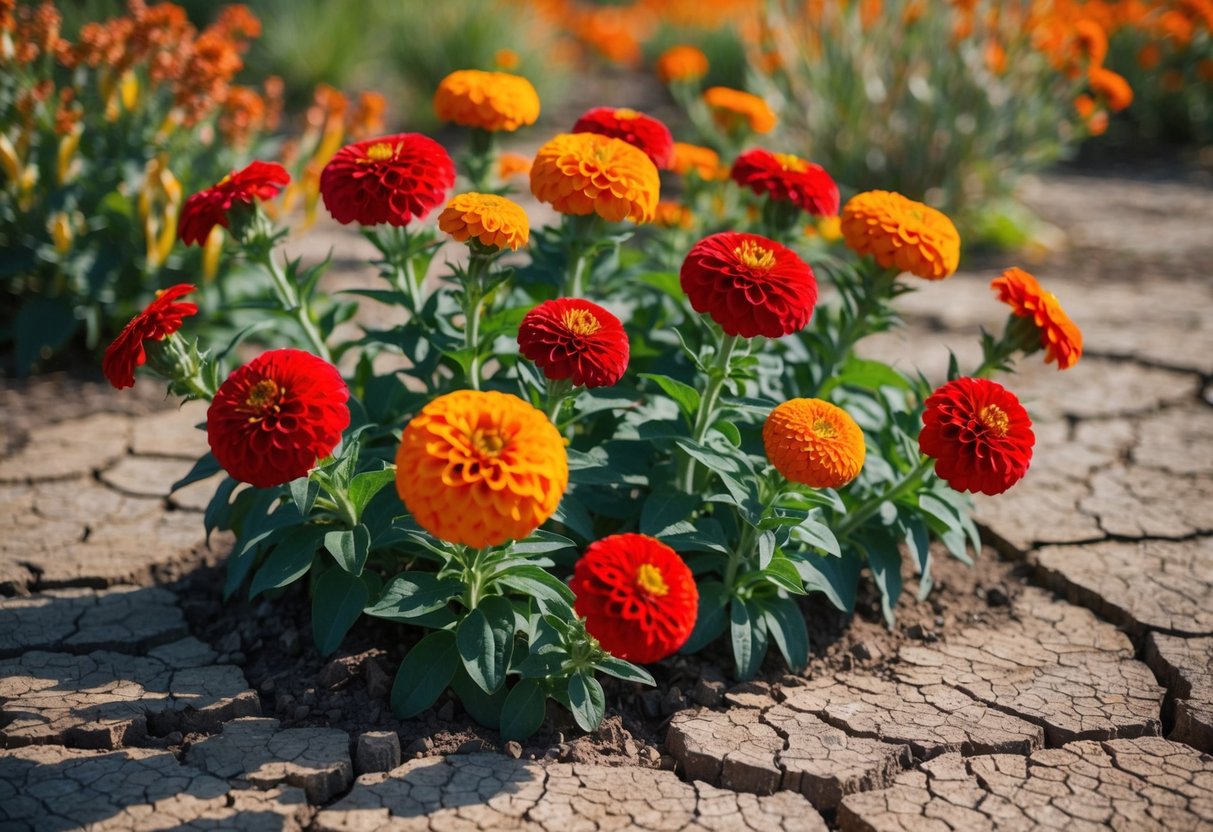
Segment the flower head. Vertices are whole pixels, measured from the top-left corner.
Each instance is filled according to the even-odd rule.
[[[953,274],[959,265],[960,237],[953,223],[942,212],[893,192],[876,190],[857,194],[844,206],[841,217],[841,230],[847,246],[861,255],[872,255],[882,267],[899,269],[926,279],[943,279]]]
[[[691,571],[676,552],[664,543],[647,535],[620,534],[594,541],[577,562],[570,586],[575,594],[574,610],[586,619],[586,630],[615,656],[638,663],[652,663],[671,655],[683,645],[694,629],[698,608],[698,590]]]
[[[540,114],[540,101],[534,86],[524,77],[508,73],[476,70],[459,70],[447,75],[438,85],[434,99],[434,110],[440,120],[493,132],[503,131],[512,132],[523,126],[534,124]]]
[[[689,82],[698,80],[708,73],[709,61],[704,52],[695,46],[682,44],[671,47],[660,55],[656,63],[656,71],[659,78],[663,83]]]
[[[158,291],[154,300],[140,313],[131,320],[105,351],[102,364],[103,373],[114,388],[121,389],[131,387],[135,384],[134,369],[146,362],[146,353],[143,345],[146,340],[162,340],[181,328],[184,318],[196,314],[199,308],[193,303],[179,303],[174,301],[197,289],[193,284],[179,284],[167,289]]]
[[[673,201],[661,201],[656,207],[654,223],[660,227],[674,229],[690,229],[694,222],[694,215],[688,207]]]
[[[965,377],[943,384],[926,401],[919,443],[921,452],[936,459],[935,472],[954,489],[993,495],[1004,492],[1024,476],[1029,466],[1035,439],[1028,414],[1013,394],[997,383],[986,379]]]
[[[846,411],[821,399],[799,398],[784,402],[772,410],[763,426],[763,438],[766,454],[779,473],[791,481],[815,488],[838,488],[850,482],[860,473],[865,457],[865,444],[863,432]]]
[[[1127,108],[1133,102],[1133,90],[1125,78],[1117,73],[1102,67],[1097,66],[1091,68],[1088,74],[1088,82],[1092,91],[1097,97],[1106,102],[1109,109],[1114,112],[1118,112]]]
[[[597,304],[577,298],[560,298],[544,302],[527,313],[520,324],[518,339],[521,354],[537,364],[543,371],[546,378],[553,380],[570,379],[574,385],[590,388],[614,385],[623,377],[629,358],[629,343],[627,333],[618,318]]]
[[[822,167],[789,154],[778,154],[762,149],[752,149],[741,154],[733,164],[730,177],[740,185],[749,188],[759,195],[769,193],[771,200],[793,203],[802,210],[817,216],[832,216],[838,213],[840,201],[839,190],[835,182]]]
[[[454,196],[439,215],[438,224],[440,229],[462,243],[474,238],[487,247],[516,250],[526,245],[529,238],[529,220],[521,206],[506,197],[491,194],[467,193]]]
[[[514,176],[522,174],[529,174],[532,163],[530,158],[514,152],[502,152],[498,158],[497,172],[499,179],[506,180]]]
[[[672,171],[682,176],[688,176],[693,170],[702,180],[709,180],[721,178],[721,164],[719,156],[716,151],[708,147],[679,142],[675,142],[673,146],[671,166]]]
[[[726,130],[734,130],[743,125],[755,133],[764,134],[773,130],[777,123],[777,117],[766,102],[761,98],[750,93],[726,87],[712,87],[705,91],[703,98],[717,123]]]
[[[261,488],[273,487],[306,475],[320,459],[328,456],[339,443],[344,429],[349,425],[348,388],[336,368],[319,357],[297,349],[280,349],[266,352],[235,371],[220,386],[207,412],[207,437],[215,459],[236,480]]]
[[[642,150],[660,170],[668,168],[671,163],[673,148],[673,137],[668,127],[660,121],[648,115],[626,108],[597,107],[591,109],[578,118],[572,129],[572,133],[595,133],[620,139]]]
[[[442,540],[480,548],[527,537],[554,513],[568,484],[568,462],[563,438],[543,413],[512,394],[461,390],[434,399],[405,426],[397,459],[397,492],[420,526]]]
[[[273,199],[290,180],[290,175],[281,164],[254,161],[242,170],[232,172],[213,186],[192,195],[187,199],[182,210],[179,228],[179,238],[186,245],[203,243],[216,225],[229,228],[228,212],[237,204],[252,205],[256,199],[264,200]]]
[[[326,207],[335,220],[343,224],[354,222],[367,226],[385,224],[403,227],[414,219],[423,219],[435,208],[445,202],[447,191],[454,186],[456,176],[454,163],[443,147],[433,140],[417,132],[365,140],[340,148],[320,174],[319,188]]]
[[[653,219],[660,189],[658,169],[644,152],[621,140],[594,133],[559,134],[539,149],[530,172],[532,193],[542,202],[549,203],[559,213],[577,215],[596,214],[609,221],[631,220],[638,223],[649,222]]]
[[[758,235],[733,232],[724,232],[709,236],[695,245],[684,260],[680,273],[681,285],[696,311],[708,314],[730,336],[778,338],[800,330],[809,322],[817,299],[817,283],[811,268],[796,253],[777,242]]]
[[[1057,361],[1058,370],[1067,369],[1077,363],[1082,353],[1082,332],[1064,311],[1055,295],[1043,290],[1033,275],[1012,266],[990,284],[998,294],[998,299],[1011,307],[1012,314],[1021,318],[1031,318],[1040,332],[1041,346],[1046,352],[1045,359],[1046,363]]]

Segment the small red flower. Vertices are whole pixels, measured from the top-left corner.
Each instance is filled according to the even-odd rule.
[[[193,303],[174,303],[177,299],[195,290],[196,286],[189,284],[179,284],[167,289],[158,291],[154,300],[140,313],[131,320],[105,351],[102,364],[103,373],[114,388],[121,389],[134,386],[134,369],[146,362],[146,353],[143,344],[145,340],[162,340],[181,328],[184,318],[196,314],[199,308]]]
[[[207,438],[216,461],[235,479],[264,489],[305,476],[321,458],[330,455],[350,421],[347,386],[335,367],[315,355],[297,349],[280,349],[264,353],[232,373],[219,388],[207,413]]]
[[[995,495],[1004,492],[1024,476],[1029,466],[1035,439],[1028,414],[1013,394],[998,383],[986,379],[965,377],[943,384],[926,400],[919,442],[921,452],[936,459],[935,473],[957,491],[967,491]]]
[[[578,615],[586,618],[586,630],[615,656],[638,663],[651,663],[671,655],[686,642],[694,628],[698,607],[698,590],[691,571],[675,551],[657,539],[641,534],[620,534],[601,539],[591,544],[576,565],[571,587],[576,596],[574,607]]]
[[[669,169],[672,161],[674,141],[671,132],[665,124],[655,118],[627,108],[595,107],[583,114],[573,126],[572,133],[590,132],[620,139],[642,150],[659,169]]]
[[[749,188],[759,195],[769,193],[771,200],[795,203],[801,210],[816,216],[837,216],[840,206],[840,194],[836,183],[822,167],[789,154],[778,154],[762,149],[753,149],[740,154],[731,168],[731,178],[740,185]]]
[[[435,208],[444,204],[456,178],[455,166],[445,149],[432,139],[417,133],[407,133],[362,141],[344,147],[337,152],[321,173],[320,189],[326,207],[335,220],[343,224],[354,222],[367,226],[385,224],[404,226],[414,219],[423,219]]]
[[[809,321],[817,300],[817,283],[811,268],[792,250],[763,236],[736,232],[724,232],[709,236],[696,244],[688,254],[681,268],[681,285],[696,311],[708,314],[729,335],[749,338],[759,335],[776,338],[801,330]]]
[[[281,164],[255,161],[240,171],[231,173],[213,186],[194,194],[187,199],[182,211],[179,226],[179,238],[186,245],[204,243],[215,225],[229,228],[228,212],[237,204],[251,205],[257,199],[266,200],[274,198],[290,180],[290,175]]]
[[[573,298],[557,298],[543,303],[529,311],[520,324],[518,339],[521,354],[541,367],[547,379],[556,380],[571,379],[573,384],[590,388],[614,385],[622,378],[629,360],[629,343],[627,333],[618,318],[603,308],[589,301]]]

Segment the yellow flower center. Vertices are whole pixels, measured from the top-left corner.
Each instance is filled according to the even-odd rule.
[[[807,165],[805,161],[794,155],[790,154],[775,153],[773,155],[784,171],[803,172],[807,170]]]
[[[617,119],[624,120],[630,120],[635,119],[639,116],[638,112],[629,108],[619,108],[614,111],[614,115]]]
[[[1009,430],[1010,422],[1008,414],[996,405],[990,404],[982,408],[978,415],[978,421],[993,435],[1000,438],[1006,436]]]
[[[763,247],[752,240],[745,240],[741,245],[734,249],[734,254],[742,264],[753,269],[768,271],[775,265],[776,261],[774,252]]]
[[[579,336],[589,336],[601,330],[601,322],[590,311],[582,309],[571,309],[565,311],[561,317],[562,324],[573,334]]]
[[[485,456],[491,458],[497,457],[506,444],[504,438],[494,431],[487,431],[483,429],[476,429],[473,433],[471,439],[472,444],[476,451]]]
[[[825,419],[818,419],[813,424],[813,430],[819,436],[825,438],[833,438],[837,435],[837,431],[833,423]]]
[[[636,585],[641,591],[650,596],[657,597],[663,597],[668,593],[669,589],[659,568],[649,563],[643,563],[638,569],[636,575]]]
[[[260,416],[272,408],[276,408],[278,402],[284,392],[273,379],[264,378],[252,386],[249,390],[244,403],[247,410]]]
[[[377,142],[369,147],[366,152],[367,158],[373,161],[380,162],[390,160],[394,155],[394,149],[390,144],[383,142]]]

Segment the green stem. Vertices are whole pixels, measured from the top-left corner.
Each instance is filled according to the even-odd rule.
[[[558,417],[564,402],[572,392],[573,385],[570,379],[556,380],[549,379],[547,383],[546,401],[544,411],[553,424],[558,424]]]
[[[584,277],[588,267],[589,259],[589,254],[579,249],[575,253],[566,288],[565,297],[582,298]]]
[[[881,494],[872,496],[854,510],[848,512],[842,520],[833,530],[839,541],[843,540],[869,518],[877,512],[884,502],[893,502],[911,492],[920,484],[923,476],[933,468],[935,462],[934,458],[923,456],[915,467]]]
[[[701,444],[714,420],[717,402],[725,384],[728,380],[731,357],[740,339],[740,336],[725,336],[722,340],[716,364],[710,370],[707,384],[703,394],[693,430],[692,437],[696,444]],[[684,456],[678,479],[686,493],[693,493],[696,461],[688,454]]]
[[[754,527],[747,523],[743,523],[743,531],[737,548],[729,553],[723,578],[726,594],[731,594],[735,584],[738,570],[743,560],[747,558],[748,554],[754,543]]]
[[[314,353],[331,363],[332,359],[331,354],[322,336],[311,317],[308,305],[302,301],[298,294],[273,256],[272,249],[266,247],[258,259],[265,268],[273,281],[278,298],[285,311],[294,318],[302,330]]]
[[[470,258],[463,292],[465,323],[465,344],[471,355],[469,367],[469,384],[473,390],[481,390],[480,367],[480,329],[483,300],[484,278],[489,271],[494,253],[479,252],[473,247]]]
[[[464,567],[463,576],[467,586],[467,591],[464,599],[466,608],[470,610],[475,609],[482,597],[482,576],[480,572],[480,560],[486,549],[465,549],[463,561]],[[466,556],[470,553],[470,559]]]

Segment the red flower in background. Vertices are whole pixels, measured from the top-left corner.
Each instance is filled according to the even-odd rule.
[[[694,629],[698,606],[698,591],[691,571],[675,551],[657,539],[640,534],[620,534],[601,539],[591,544],[578,562],[570,585],[576,596],[574,607],[578,615],[586,618],[586,630],[615,656],[638,663],[651,663],[671,655],[683,645]]]
[[[557,298],[543,303],[529,311],[520,324],[518,339],[521,354],[534,362],[542,369],[546,378],[553,380],[571,379],[573,384],[589,388],[614,385],[623,377],[629,358],[629,343],[627,333],[618,318],[597,304],[577,298]]]
[[[680,273],[681,285],[696,311],[708,314],[730,336],[778,338],[800,330],[808,323],[817,300],[816,279],[810,267],[792,250],[763,236],[736,232],[724,232],[707,237],[695,245],[684,260]]]
[[[106,350],[102,362],[103,374],[116,389],[130,388],[135,384],[134,369],[146,362],[146,353],[143,344],[145,340],[162,340],[181,328],[184,318],[196,314],[199,308],[193,303],[175,303],[177,299],[195,290],[196,286],[189,284],[179,284],[167,289],[157,291],[155,299],[128,323]]]
[[[252,205],[256,199],[266,200],[274,198],[290,180],[290,175],[281,164],[255,161],[240,171],[231,173],[213,186],[190,196],[183,207],[179,227],[179,239],[186,244],[202,244],[216,225],[229,227],[228,212],[237,204]]]
[[[674,141],[670,129],[660,121],[637,111],[625,108],[596,107],[583,114],[573,126],[572,133],[597,133],[622,140],[642,150],[659,169],[669,169],[672,161]]]
[[[792,202],[802,210],[817,216],[836,216],[840,207],[840,194],[836,183],[822,167],[790,154],[778,154],[762,149],[753,149],[740,154],[731,168],[731,178],[740,185],[749,188],[759,195],[769,193],[771,200]]]
[[[264,353],[232,373],[219,388],[206,414],[208,440],[215,459],[234,479],[262,488],[279,485],[306,475],[320,458],[330,455],[350,421],[347,386],[335,367],[315,355],[297,349],[280,349]]]
[[[444,148],[432,139],[417,133],[407,133],[363,141],[348,145],[337,152],[322,171],[319,186],[326,207],[335,220],[343,224],[354,222],[367,226],[385,224],[404,226],[414,219],[423,219],[435,208],[445,204],[448,191],[454,186],[456,175],[454,163]]]
[[[995,495],[1004,492],[1024,476],[1029,466],[1035,439],[1028,414],[1013,394],[998,383],[982,378],[960,378],[940,386],[926,401],[923,417],[924,426],[919,437],[920,451],[936,460],[935,472],[957,491],[967,491]]]

